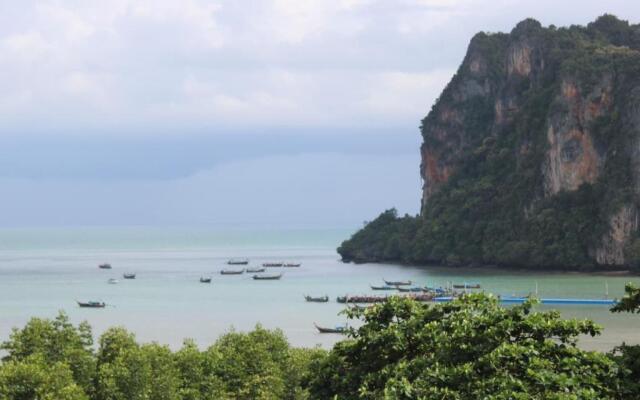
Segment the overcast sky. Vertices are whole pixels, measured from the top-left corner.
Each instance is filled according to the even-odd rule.
[[[463,58],[469,39],[478,31],[509,31],[518,21],[531,16],[546,25],[586,24],[607,11],[636,23],[640,21],[640,6],[637,1],[400,0],[394,1],[338,0],[207,1],[203,0],[40,0],[0,0],[0,193],[2,200],[0,226],[97,225],[252,225],[353,226],[394,205],[403,212],[416,213],[419,205],[419,123]]]

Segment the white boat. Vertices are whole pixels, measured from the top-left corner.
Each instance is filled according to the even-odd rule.
[[[110,278],[108,281],[109,284],[115,284],[119,283],[119,280],[114,278]]]

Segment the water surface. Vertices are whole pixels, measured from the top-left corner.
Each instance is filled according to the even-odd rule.
[[[625,281],[640,282],[639,278],[569,273],[539,273],[490,270],[411,267],[383,264],[341,264],[334,248],[352,232],[347,230],[231,230],[136,228],[77,228],[73,229],[0,229],[0,338],[5,339],[13,326],[21,326],[32,316],[53,317],[62,309],[76,322],[87,320],[98,334],[109,326],[122,325],[134,332],[141,341],[156,341],[178,347],[184,338],[193,338],[202,346],[208,346],[229,329],[249,330],[259,323],[268,328],[281,328],[295,346],[329,346],[341,337],[337,335],[323,335],[316,332],[313,323],[329,326],[345,323],[345,318],[338,313],[344,308],[334,301],[337,295],[372,293],[368,284],[380,285],[383,278],[395,280],[410,279],[422,285],[443,285],[449,282],[480,282],[484,290],[503,295],[524,295],[538,291],[539,297],[604,298],[607,286],[610,297],[621,297]],[[605,334],[596,338],[584,338],[583,347],[608,349],[624,341],[640,344],[640,317],[632,315],[613,315],[604,306],[563,306],[559,308],[566,317],[591,318],[605,325]],[[283,268],[284,276],[280,281],[253,281],[249,275],[221,276],[219,270],[226,267],[225,260],[236,257],[249,257],[252,265],[281,260],[302,262],[302,268]],[[102,300],[111,305],[104,309],[79,309],[74,300]],[[330,303],[306,303],[302,297],[306,294],[317,296],[330,295]],[[124,272],[137,272],[136,280],[122,280]],[[98,270],[97,265],[103,262],[112,263],[113,270]],[[212,284],[199,284],[200,276],[212,276]],[[107,284],[108,278],[119,278],[120,284]]]

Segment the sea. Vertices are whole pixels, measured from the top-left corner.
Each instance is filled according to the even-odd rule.
[[[372,291],[369,285],[382,285],[384,280],[412,280],[417,285],[444,286],[450,283],[480,282],[482,290],[504,296],[537,294],[540,298],[620,298],[626,282],[640,283],[640,277],[581,273],[524,272],[505,269],[491,269],[406,266],[390,264],[346,264],[341,262],[335,248],[355,229],[236,229],[131,227],[121,228],[92,228],[0,229],[0,340],[7,340],[13,327],[22,327],[31,317],[52,318],[63,310],[75,324],[86,320],[92,325],[96,337],[110,326],[122,326],[134,333],[140,342],[158,342],[176,349],[189,337],[204,349],[226,332],[252,330],[257,324],[270,329],[281,329],[293,346],[329,348],[344,337],[337,334],[319,334],[313,324],[332,328],[347,323],[357,326],[357,321],[348,321],[341,312],[346,307],[336,302],[336,296],[381,293]],[[537,306],[539,310],[558,309],[565,318],[590,318],[605,327],[602,336],[581,338],[580,345],[587,349],[609,350],[623,342],[640,344],[640,315],[612,314],[607,306],[593,305]],[[297,262],[303,264],[298,268],[268,268],[269,273],[284,272],[281,280],[253,281],[251,274],[221,276],[220,269],[231,268],[225,262],[232,258],[248,258],[252,267],[268,262]],[[104,301],[108,305],[103,309],[79,308],[76,301]],[[328,303],[305,302],[304,295],[331,297]],[[137,273],[134,280],[122,280],[123,273]],[[212,277],[212,284],[199,283],[200,277]],[[111,263],[111,270],[98,269],[100,263]],[[118,279],[118,284],[108,284],[110,278]]]

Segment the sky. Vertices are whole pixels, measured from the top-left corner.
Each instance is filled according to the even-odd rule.
[[[640,23],[640,4],[633,0],[530,1],[514,0],[309,0],[217,1],[195,0],[0,0],[0,194],[2,203],[0,226],[173,225],[291,227],[355,227],[390,206],[411,214],[418,213],[421,182],[419,176],[419,124],[461,62],[470,38],[477,32],[510,31],[522,18],[533,17],[545,25],[586,24],[605,12]]]

